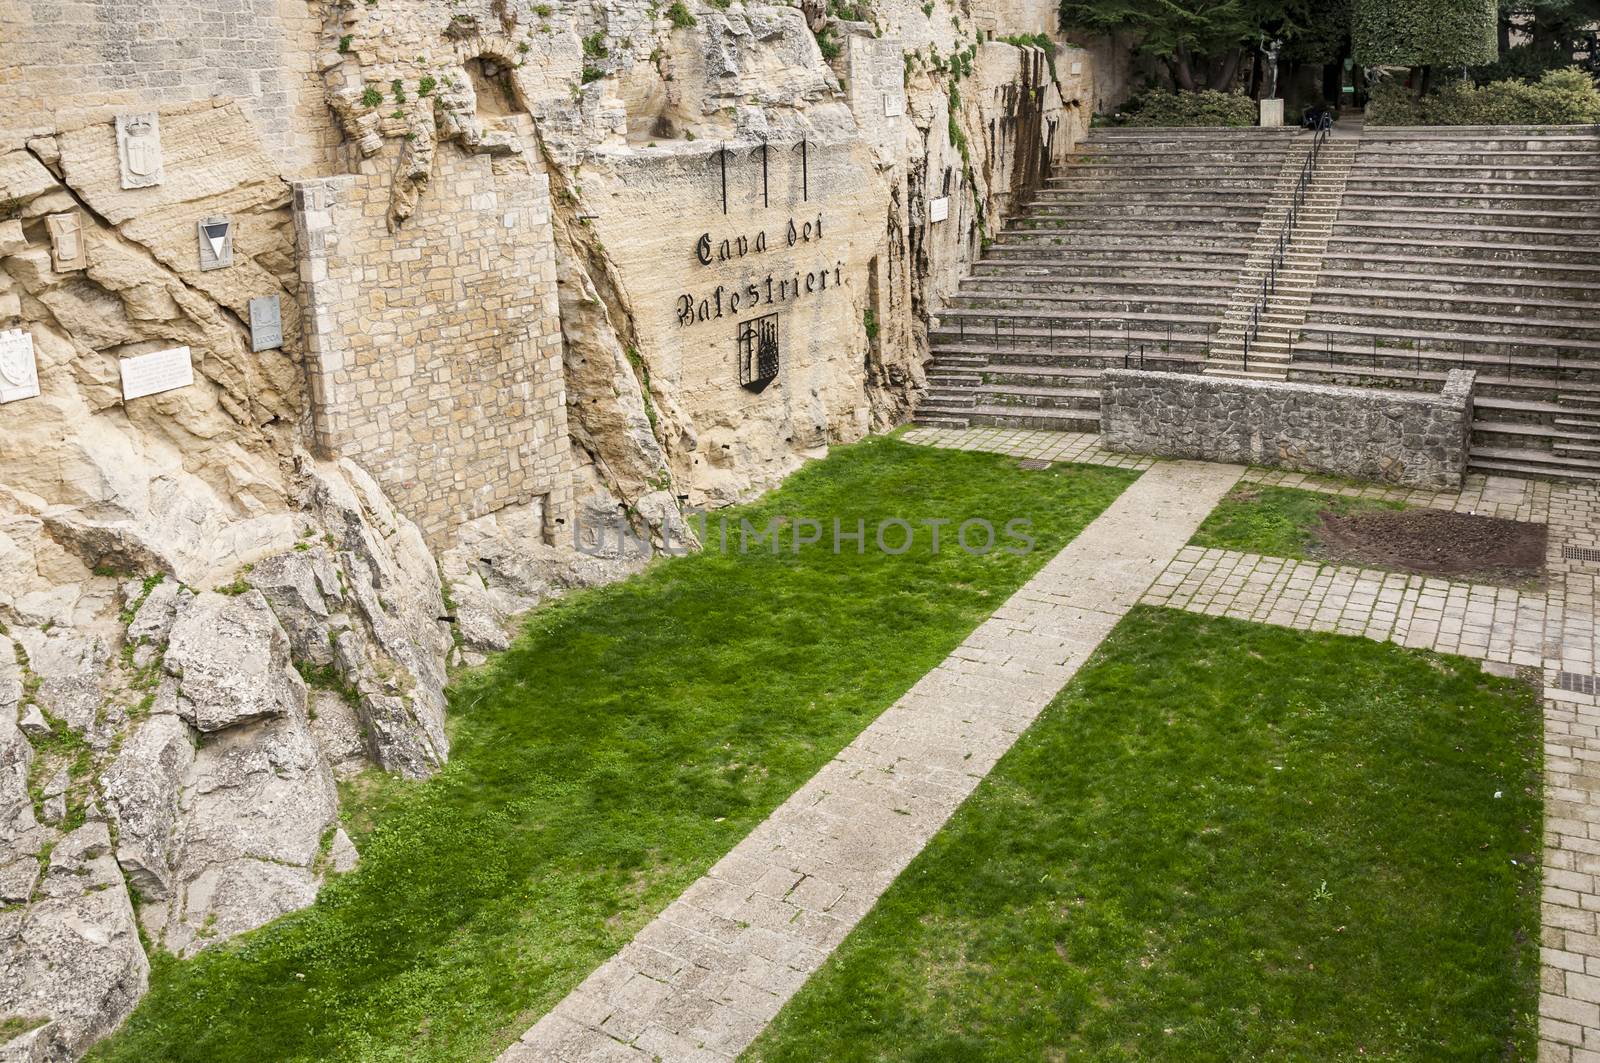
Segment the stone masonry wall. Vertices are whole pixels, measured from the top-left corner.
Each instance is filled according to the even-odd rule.
[[[386,222],[390,193],[388,173],[373,172],[296,183],[295,212],[301,250],[303,310],[307,323],[315,444],[327,455],[352,458],[371,471],[391,498],[438,544],[452,528],[496,510],[541,499],[549,524],[565,516],[569,502],[567,424],[548,182],[521,154],[495,158],[441,145],[416,219],[392,232]]]
[[[324,102],[319,65],[324,23],[317,4],[301,0],[44,0],[0,0],[0,37],[7,57],[0,67],[0,146],[85,121],[108,120],[119,112],[141,111],[215,97],[235,99],[254,123],[262,144],[284,173],[307,173],[325,166],[339,137]]]
[[[1320,472],[1417,487],[1459,487],[1465,474],[1472,416],[1475,373],[1453,370],[1439,395],[1171,373],[1113,370],[1106,372],[1102,392],[1102,444],[1109,450]]]

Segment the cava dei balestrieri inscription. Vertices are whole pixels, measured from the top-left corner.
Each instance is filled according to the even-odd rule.
[[[697,292],[684,292],[676,299],[677,324],[684,326],[743,315],[766,314],[783,305],[823,296],[829,289],[842,286],[842,261],[828,262],[820,256],[811,269],[788,268],[763,272],[758,268],[736,284],[722,284]],[[814,220],[790,219],[782,232],[771,239],[765,230],[715,239],[711,233],[703,233],[692,248],[697,262],[704,267],[757,261],[775,247],[793,248],[822,241],[825,220],[820,213]]]

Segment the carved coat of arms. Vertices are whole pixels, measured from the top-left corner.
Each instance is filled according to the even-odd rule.
[[[39,395],[34,354],[31,335],[19,330],[0,332],[0,402],[8,402]]]
[[[162,157],[159,128],[159,115],[154,112],[117,117],[116,126],[122,170],[122,187],[137,188],[160,184],[162,180]]]

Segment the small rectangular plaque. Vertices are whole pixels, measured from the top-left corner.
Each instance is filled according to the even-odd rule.
[[[34,349],[31,334],[18,330],[0,331],[0,404],[36,397],[40,394]]]
[[[231,266],[233,262],[233,222],[225,216],[212,216],[198,221],[199,268],[203,271]]]
[[[886,93],[883,97],[884,113],[885,117],[893,117],[902,116],[905,112],[905,98],[902,94]]]
[[[183,346],[122,359],[120,365],[124,401],[193,385],[193,374],[190,347]]]
[[[257,352],[281,347],[283,343],[280,296],[272,295],[263,297],[252,298],[249,302],[249,312],[253,351]]]
[[[55,272],[62,273],[82,270],[87,267],[87,255],[81,227],[81,219],[77,211],[46,216],[46,223],[52,244],[52,262]]]
[[[1081,75],[1083,71],[1083,65],[1081,61],[1075,61],[1070,64],[1070,74],[1074,76]]]
[[[940,197],[929,201],[929,218],[931,222],[941,222],[947,220],[949,215],[949,197]]]
[[[121,171],[121,188],[132,189],[159,185],[163,182],[162,157],[159,128],[159,114],[154,112],[116,116],[115,125]]]

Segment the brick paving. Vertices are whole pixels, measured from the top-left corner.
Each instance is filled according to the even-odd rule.
[[[1239,467],[1164,462],[1151,469],[961,644],[700,879],[503,1054],[500,1063],[564,1061],[732,1060],[756,1037],[936,832],[1145,591],[1241,474]]]

